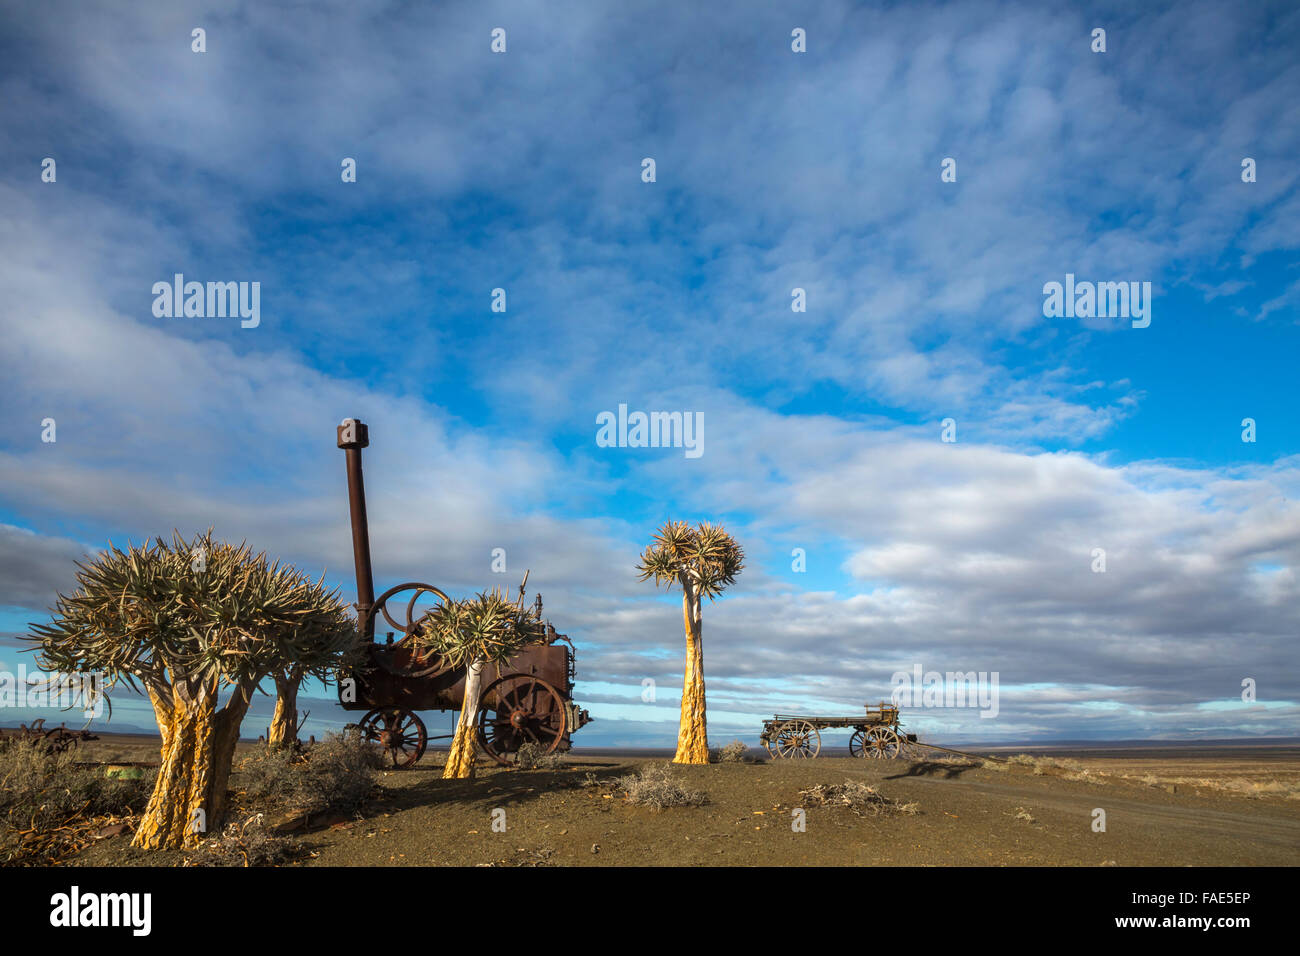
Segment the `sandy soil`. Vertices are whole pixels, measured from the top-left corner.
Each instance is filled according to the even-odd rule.
[[[812,761],[673,767],[687,786],[707,793],[706,805],[655,811],[629,804],[612,783],[647,761],[646,757],[569,755],[559,770],[519,771],[485,767],[474,781],[442,781],[433,754],[411,771],[385,773],[380,790],[361,817],[301,835],[313,856],[300,865],[1060,865],[1295,865],[1300,862],[1300,801],[1285,795],[1300,777],[1300,750],[1277,748],[1208,758],[1182,749],[1163,758],[1148,753],[1089,756],[1076,752],[1064,761],[982,767],[972,761],[901,760],[880,762],[825,756]],[[792,830],[792,811],[804,804],[799,790],[848,780],[862,780],[893,801],[918,804],[916,814],[857,815],[848,808],[807,806],[805,833]],[[85,851],[74,863],[85,865],[163,863],[162,859],[129,851],[126,838],[112,838]],[[86,748],[97,759],[147,759],[148,741],[117,738]],[[1281,781],[1278,792],[1225,788],[1224,781]],[[1094,808],[1106,811],[1106,832],[1092,831]],[[493,832],[492,819],[494,810],[505,810],[506,832]]]

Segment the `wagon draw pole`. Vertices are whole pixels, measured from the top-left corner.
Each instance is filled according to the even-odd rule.
[[[980,760],[989,760],[999,763],[1007,763],[1006,758],[987,756],[970,753],[943,747],[918,741],[910,741],[908,746],[917,746],[969,758]]]
[[[373,584],[361,450],[368,446],[368,427],[357,419],[349,419],[337,428],[337,446],[346,451],[346,460],[350,513],[357,591],[357,607],[359,619],[366,622],[361,638],[366,641],[373,640],[374,620],[368,613],[374,604]]]

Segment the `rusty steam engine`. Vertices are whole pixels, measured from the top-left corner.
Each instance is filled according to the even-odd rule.
[[[431,602],[446,602],[449,596],[433,585],[415,582],[397,585],[374,597],[361,452],[368,444],[368,426],[351,418],[337,428],[337,446],[345,450],[358,600],[358,661],[339,681],[339,699],[345,710],[366,712],[357,725],[365,737],[387,750],[397,768],[412,767],[423,754],[430,739],[450,739],[451,734],[430,738],[418,711],[460,711],[466,674],[414,642]],[[508,764],[523,745],[531,744],[546,754],[570,750],[572,734],[592,719],[571,698],[576,675],[573,643],[543,618],[540,593],[533,608],[538,640],[498,668],[484,670],[477,731],[480,750],[500,764]]]

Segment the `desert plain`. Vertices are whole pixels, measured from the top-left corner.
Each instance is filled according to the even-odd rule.
[[[411,770],[384,770],[371,797],[358,812],[289,824],[303,851],[290,866],[1185,866],[1296,865],[1300,860],[1300,744],[1264,746],[1111,746],[993,750],[969,757],[920,752],[894,760],[853,759],[828,746],[816,760],[770,760],[762,750],[750,751],[755,761],[671,767],[672,778],[703,797],[702,804],[655,809],[630,803],[620,783],[648,765],[665,765],[666,753],[577,751],[563,756],[555,767],[524,770],[481,764],[474,780],[442,780],[439,753],[431,751]],[[99,839],[65,862],[77,866],[182,864],[184,854],[146,853],[130,848],[128,833]],[[108,735],[82,745],[83,760],[100,762],[157,761],[157,739]],[[818,788],[865,784],[880,798],[866,807],[817,802]],[[241,742],[243,753],[259,745]]]

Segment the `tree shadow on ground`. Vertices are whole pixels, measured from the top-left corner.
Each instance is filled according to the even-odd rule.
[[[884,779],[900,779],[908,777],[931,776],[941,776],[945,779],[952,779],[958,777],[966,771],[979,768],[980,764],[976,762],[965,762],[959,763],[944,761],[920,760],[912,764],[906,771],[885,777]]]
[[[533,801],[543,794],[568,790],[582,790],[589,775],[598,787],[611,784],[627,772],[624,766],[566,764],[562,769],[504,770],[470,779],[441,779],[441,771],[423,776],[416,783],[396,788],[384,787],[382,795],[366,807],[368,817],[375,811],[393,812],[446,803],[456,803],[471,807],[492,808],[517,805]]]

